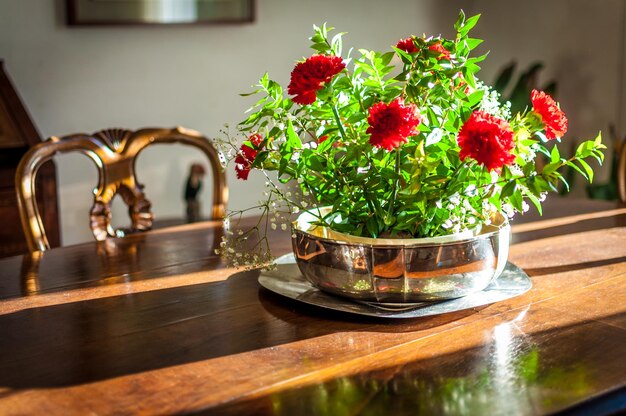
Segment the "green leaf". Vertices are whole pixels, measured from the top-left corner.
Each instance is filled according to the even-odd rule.
[[[550,157],[551,163],[555,163],[560,161],[560,154],[557,146],[555,144],[552,149]]]
[[[366,220],[365,225],[367,230],[370,234],[370,235],[375,238],[379,235],[378,223],[374,217],[370,217]]]
[[[588,163],[581,159],[575,161],[584,169],[591,184],[593,181],[594,174],[593,170]]]
[[[534,194],[530,193],[526,193],[527,198],[531,201],[536,208],[540,215],[542,215],[542,208],[541,203],[537,197]]]
[[[550,163],[544,166],[542,173],[542,175],[549,175],[556,171],[562,164],[561,165],[560,159],[559,161]]]
[[[459,31],[463,36],[467,34],[476,24],[482,15],[478,14],[469,18],[468,18],[462,26],[461,30]]]
[[[518,189],[514,192],[513,192],[509,198],[509,200],[511,204],[518,212],[522,212],[523,210],[523,199],[521,191]]]
[[[300,139],[297,134],[296,134],[291,121],[292,120],[288,120],[287,127],[287,140],[286,144],[291,148],[289,149],[297,148],[299,148],[298,149],[302,147],[302,143]]]
[[[466,41],[468,48],[471,50],[475,49],[476,47],[482,43],[483,43],[483,40],[482,39],[472,38],[467,38]]]
[[[513,180],[513,181],[508,182],[502,189],[501,194],[502,198],[508,197],[512,195],[517,189],[517,182]]]
[[[464,25],[465,21],[465,14],[463,10],[460,10],[458,18],[454,25],[455,30],[459,31],[460,28]]]
[[[582,170],[574,163],[569,161],[565,163],[568,165],[566,166],[570,167],[578,172],[584,177],[588,180],[589,179],[587,174]]]

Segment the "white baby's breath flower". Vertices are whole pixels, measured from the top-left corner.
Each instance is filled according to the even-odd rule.
[[[509,169],[513,175],[518,176],[524,175],[523,174],[523,172],[521,168],[518,164],[514,164],[509,166]]]
[[[477,189],[475,185],[473,184],[470,184],[466,189],[465,188],[464,195],[469,196],[471,197],[476,195],[477,193]]]
[[[502,212],[506,214],[508,218],[513,218],[515,214],[515,211],[511,205],[507,203],[506,203],[502,205]]]

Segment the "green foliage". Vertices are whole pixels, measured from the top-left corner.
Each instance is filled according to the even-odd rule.
[[[317,91],[315,103],[299,106],[285,95],[281,86],[264,75],[252,94],[261,96],[238,127],[247,134],[258,132],[266,139],[252,166],[265,171],[276,171],[281,182],[296,181],[302,194],[299,198],[289,197],[272,183],[271,192],[290,207],[302,210],[312,206],[332,206],[332,213],[319,220],[337,231],[360,236],[436,236],[467,229],[488,219],[492,210],[501,210],[508,214],[525,211],[529,200],[539,211],[546,192],[555,190],[560,182],[566,183],[561,171],[565,166],[574,169],[589,181],[593,181],[593,171],[585,159],[594,158],[601,162],[603,146],[600,138],[582,143],[571,158],[562,156],[557,146],[547,149],[542,120],[529,108],[512,116],[508,104],[499,103],[499,95],[475,77],[486,55],[473,57],[470,53],[483,41],[468,36],[479,19],[479,15],[468,18],[461,12],[455,26],[458,35],[452,40],[438,37],[412,38],[417,51],[411,54],[394,46],[384,53],[360,48],[355,59],[343,54],[342,33],[332,34],[333,28],[315,25],[310,47],[317,54],[342,56],[348,66]],[[460,160],[457,138],[459,131],[474,110],[479,109],[509,121],[515,134],[515,164],[491,171],[471,159]],[[367,130],[369,109],[378,102],[389,103],[399,97],[417,106],[421,117],[419,132],[392,152],[371,146]],[[550,160],[541,170],[535,166],[536,154],[544,154]],[[497,82],[498,86],[506,85],[512,76],[511,68]],[[437,45],[449,52],[449,59],[433,49]]]

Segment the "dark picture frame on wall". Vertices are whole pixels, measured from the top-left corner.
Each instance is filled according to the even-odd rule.
[[[192,25],[209,24],[252,23],[255,18],[255,0],[65,0],[66,8],[67,24],[71,26],[110,25]]]

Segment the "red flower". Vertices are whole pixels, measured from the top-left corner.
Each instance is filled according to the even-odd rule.
[[[407,37],[409,38],[402,39],[397,42],[396,47],[397,48],[406,52],[410,54],[413,53],[417,52],[417,48],[414,43],[413,37]]]
[[[442,44],[438,42],[428,47],[428,50],[439,53],[439,56],[435,59],[439,60],[443,59],[450,60],[450,53]]]
[[[462,127],[458,134],[457,141],[460,147],[460,159],[463,160],[468,157],[475,159],[478,163],[485,166],[489,170],[499,170],[502,166],[511,164],[515,160],[515,156],[511,152],[514,147],[513,136],[513,132],[508,122],[483,111],[475,110]]]
[[[257,156],[259,147],[262,144],[263,140],[262,136],[258,134],[253,134],[248,139],[254,147],[254,148],[244,144],[240,147],[240,151],[235,159],[235,169],[238,179],[247,180],[251,169],[251,166]]]
[[[259,148],[259,147],[262,143],[264,139],[263,138],[260,134],[256,133],[252,135],[251,135],[248,140],[252,143],[255,148]]]
[[[557,103],[546,93],[533,90],[531,94],[531,99],[534,112],[540,116],[544,124],[546,138],[550,140],[564,136],[567,131],[568,125],[568,121],[564,113],[560,109]]]
[[[420,121],[416,106],[412,104],[404,105],[404,100],[397,98],[389,104],[380,102],[372,106],[369,110],[368,122],[369,124],[367,131],[370,135],[370,143],[374,146],[384,148],[389,151],[406,142],[408,137],[417,133],[416,127],[419,125]]]
[[[304,105],[313,103],[316,99],[316,92],[322,88],[324,84],[330,82],[334,76],[342,71],[345,67],[342,58],[337,56],[317,55],[313,55],[304,61],[297,64],[291,74],[291,79],[288,88],[288,93],[295,96],[292,100],[299,104]]]

